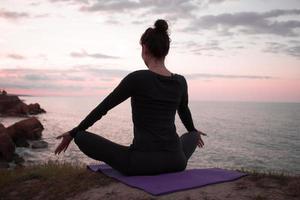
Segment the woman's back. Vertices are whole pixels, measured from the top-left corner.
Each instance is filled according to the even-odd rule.
[[[178,142],[178,136],[176,132],[175,121],[175,117],[176,111],[180,103],[184,90],[182,76],[173,73],[171,76],[166,76],[158,74],[149,70],[139,70],[132,73],[134,77],[131,79],[135,82],[134,89],[131,99],[132,111],[132,117],[134,125],[134,140],[131,147],[135,149],[147,151],[152,150],[170,150],[168,151],[178,150],[179,147]]]

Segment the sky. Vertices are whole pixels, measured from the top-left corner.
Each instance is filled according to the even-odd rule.
[[[300,102],[300,0],[144,0],[1,0],[0,5],[0,88],[4,89],[11,93],[48,96],[91,96],[104,97],[109,94],[126,75],[135,70],[147,69],[141,57],[141,48],[139,41],[142,34],[148,27],[152,27],[155,21],[160,18],[168,21],[171,41],[170,51],[166,59],[166,66],[171,72],[184,75],[188,83],[189,100],[216,101],[243,101]]]

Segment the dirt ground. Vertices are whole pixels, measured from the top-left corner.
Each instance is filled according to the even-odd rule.
[[[96,187],[76,195],[68,199],[77,200],[83,200],[81,199],[90,200],[103,199],[107,200],[112,199],[154,199],[191,200],[195,199],[212,200],[232,199],[243,200],[247,200],[251,199],[256,200],[276,200],[299,199],[300,178],[285,178],[263,177],[259,177],[250,175],[234,181],[207,186],[199,188],[182,191],[160,196],[153,196],[141,190],[130,187],[119,182],[115,182],[107,186],[101,187]]]
[[[225,199],[236,200],[296,200],[300,199],[300,176],[289,176],[279,175],[257,174],[253,173],[234,181],[230,182],[221,183],[159,196],[153,196],[139,189],[128,186],[114,179],[108,177],[101,173],[92,172],[83,168],[75,168],[68,165],[64,166],[56,165],[47,165],[46,167],[26,168],[19,171],[1,171],[0,176],[0,200],[30,200],[34,199],[53,200],[67,199],[72,200],[111,200],[115,199],[120,200],[135,200],[158,199],[167,200],[165,199],[178,200],[221,200]]]

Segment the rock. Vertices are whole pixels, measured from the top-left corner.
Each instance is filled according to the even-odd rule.
[[[16,141],[20,138],[28,139],[32,140],[36,140],[41,138],[44,127],[43,126],[37,118],[33,117],[26,119],[18,122],[8,127],[7,126],[7,131],[13,140]]]
[[[28,106],[29,114],[35,115],[36,114],[43,113],[47,112],[43,109],[42,109],[38,103],[34,103],[36,104],[29,104]]]
[[[18,96],[12,95],[13,96],[7,95],[0,95],[0,113],[5,113],[6,111],[11,109],[20,103],[22,103],[22,102],[19,98]]]
[[[25,161],[22,157],[15,153],[14,152],[13,159],[15,163],[15,164],[19,165],[25,162]]]
[[[2,90],[1,93],[1,95],[7,95],[7,92],[4,90]]]
[[[28,106],[25,103],[21,102],[20,102],[10,109],[7,109],[6,114],[6,115],[11,116],[25,116],[29,114]]]
[[[40,148],[47,148],[48,147],[48,143],[44,141],[34,141],[33,143],[32,141],[31,148],[35,149]]]
[[[1,124],[0,129],[0,156],[1,156],[7,161],[11,161],[13,157],[13,154],[15,150],[15,145],[13,141],[9,135],[5,127]]]
[[[7,168],[9,168],[9,164],[6,160],[2,160],[1,158],[0,163],[0,169]]]
[[[42,109],[38,103],[26,105],[22,100],[20,100],[18,96],[14,95],[10,95],[4,94],[6,95],[1,94],[3,95],[0,95],[0,114],[6,116],[25,116],[30,115],[28,114],[34,115],[47,112],[43,109]]]
[[[29,147],[30,146],[28,142],[25,138],[16,138],[16,140],[14,142],[17,147]]]

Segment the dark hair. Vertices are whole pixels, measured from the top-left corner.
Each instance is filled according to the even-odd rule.
[[[146,30],[143,34],[140,39],[140,44],[146,46],[152,55],[153,56],[157,58],[161,58],[165,57],[168,53],[170,44],[170,40],[168,30],[168,25],[166,21],[162,19],[159,19],[155,21],[154,28],[151,27]]]

